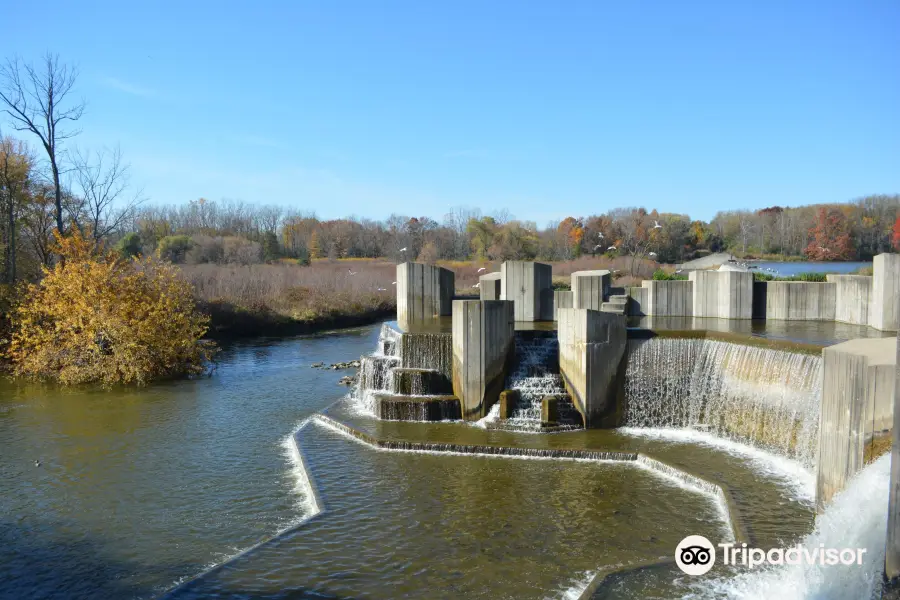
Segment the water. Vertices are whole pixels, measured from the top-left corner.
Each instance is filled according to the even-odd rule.
[[[810,355],[704,339],[653,338],[648,340],[630,340],[625,387],[625,422],[629,427],[690,429],[764,448],[798,461],[808,468],[814,467],[817,441],[822,360],[820,356]]]
[[[790,276],[808,272],[825,273],[850,274],[864,267],[872,268],[872,262],[783,262],[749,261],[752,265],[757,266],[760,271],[771,273],[768,269],[774,269],[777,275],[784,276]]]

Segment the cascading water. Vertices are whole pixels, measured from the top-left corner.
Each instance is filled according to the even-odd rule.
[[[359,379],[353,395],[359,405],[368,413],[375,414],[376,410],[374,396],[378,392],[393,392],[393,378],[391,374],[391,369],[400,366],[400,333],[387,324],[383,324],[379,335],[375,353],[361,358],[360,365]]]
[[[840,600],[853,599],[866,600],[880,597],[881,577],[884,566],[884,554],[887,526],[887,513],[890,478],[890,453],[874,461],[858,473],[845,489],[834,497],[823,513],[817,517],[814,531],[801,540],[801,545],[811,551],[822,548],[845,549],[865,549],[860,566],[806,564],[770,566],[736,576],[693,582],[685,581],[692,589],[683,597],[695,600],[710,598],[722,598],[748,600],[766,600],[775,598],[787,600]]]
[[[629,341],[626,376],[625,425],[639,428],[689,428],[770,450],[798,461],[809,469],[815,465],[819,412],[822,360],[817,356],[703,339],[653,338]]]
[[[516,366],[507,377],[506,388],[517,390],[521,396],[506,424],[515,428],[539,430],[541,426],[541,406],[542,398],[549,395],[560,396],[559,409],[560,424],[573,425],[579,422],[580,418],[568,398],[562,399],[566,392],[559,371],[559,348],[556,336],[521,335],[517,333],[515,342]]]

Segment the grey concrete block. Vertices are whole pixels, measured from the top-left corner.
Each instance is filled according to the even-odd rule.
[[[567,391],[583,420],[585,427],[600,427],[605,417],[614,412],[615,404],[614,383],[619,364],[624,354],[626,343],[625,319],[621,316],[592,310],[571,308],[558,310],[558,330],[560,369]]]
[[[750,272],[728,271],[691,271],[688,278],[693,284],[693,317],[711,317],[731,319],[752,319],[753,277]]]
[[[629,316],[646,316],[648,291],[645,287],[629,287],[627,291],[630,301],[627,305],[626,312]]]
[[[827,282],[835,284],[836,297],[835,320],[851,324],[864,325],[869,325],[869,307],[871,299],[873,277],[854,275],[827,275]]]
[[[557,290],[553,292],[553,320],[556,321],[558,316],[558,309],[563,308],[573,308],[573,291]]]
[[[888,527],[885,562],[885,575],[887,580],[892,581],[895,585],[891,586],[896,591],[900,586],[896,585],[900,577],[900,333],[898,333],[895,368],[893,417],[892,430],[891,469],[888,515]],[[900,304],[900,297],[895,301]]]
[[[693,315],[693,291],[694,285],[692,281],[676,280],[666,281],[646,280],[642,282],[642,286],[646,291],[646,297],[643,307],[644,314],[650,316],[661,316],[688,317]]]
[[[869,324],[876,329],[884,331],[900,331],[900,306],[897,301],[900,296],[900,254],[885,254],[876,255],[873,260],[873,280]]]
[[[783,320],[835,321],[837,292],[837,283],[797,282],[771,281],[763,283],[766,287],[765,314],[765,319]]]
[[[833,496],[844,488],[849,479],[871,459],[873,441],[892,427],[893,419],[894,387],[897,354],[897,340],[893,338],[870,338],[853,340],[825,348],[823,352],[823,382],[819,429],[819,446],[816,485],[816,503],[820,512]]]
[[[479,277],[480,300],[501,300],[501,272],[492,272]]]
[[[546,264],[526,261],[506,261],[501,266],[501,299],[514,302],[514,312],[515,320],[528,322],[553,320],[552,273],[552,267]]]
[[[452,271],[440,267],[418,263],[405,262],[396,266],[397,291],[397,308],[398,322],[403,329],[412,324],[434,319],[441,316],[451,315],[451,306],[455,285],[455,277]]]
[[[452,350],[453,356],[452,379],[453,392],[460,400],[463,419],[477,420],[485,416],[500,395],[514,350],[514,333],[513,302],[507,301],[454,300],[452,312]]]
[[[608,299],[611,282],[610,270],[592,270],[590,271],[577,271],[571,274],[571,283],[573,298],[573,308],[599,310],[602,304]]]

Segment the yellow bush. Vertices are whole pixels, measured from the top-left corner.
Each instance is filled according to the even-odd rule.
[[[124,260],[114,253],[98,247],[77,233],[67,238],[57,238],[57,251],[62,258],[53,269],[45,269],[44,278],[26,289],[23,300],[13,311],[13,334],[8,354],[16,374],[56,380],[63,384],[100,383],[106,386],[117,384],[144,384],[155,378],[204,372],[215,348],[212,344],[201,340],[207,329],[208,318],[196,310],[190,285],[179,277],[173,266],[148,259]]]

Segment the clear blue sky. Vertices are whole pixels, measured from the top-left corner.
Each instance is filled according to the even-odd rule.
[[[79,146],[120,145],[151,202],[169,203],[204,197],[275,203],[316,212],[323,219],[349,215],[383,218],[392,212],[440,217],[453,205],[477,206],[488,213],[501,208],[542,225],[554,218],[603,212],[611,207],[639,205],[708,219],[721,209],[845,201],[869,193],[900,193],[900,3],[896,0],[584,2],[461,1],[357,2],[180,2],[176,3],[74,2],[55,1],[6,4],[0,54],[33,59],[50,49],[80,67],[80,92],[89,102]]]

